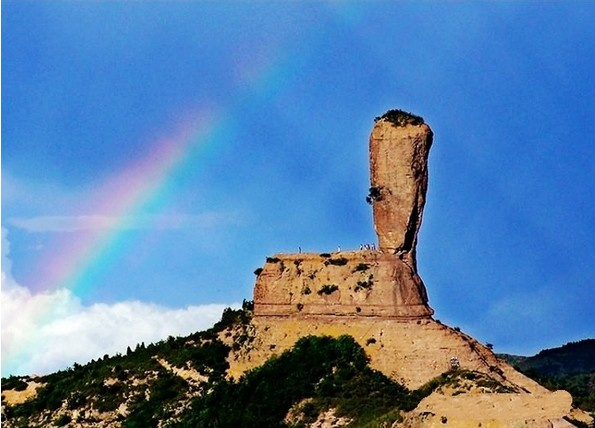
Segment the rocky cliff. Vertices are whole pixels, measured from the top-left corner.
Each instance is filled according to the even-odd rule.
[[[427,299],[424,285],[412,266],[397,255],[369,250],[316,254],[294,254],[290,255],[278,254],[268,259],[258,276],[254,292],[255,314],[257,318],[273,316],[281,317],[344,316],[359,319],[367,318],[404,319],[428,318],[433,312],[427,305]]]
[[[418,232],[421,224],[428,181],[428,171],[427,167],[429,152],[433,139],[433,133],[428,125],[419,117],[392,110],[378,118],[370,136],[369,144],[371,185],[368,200],[373,206],[374,225],[378,238],[380,251],[387,253],[398,254],[415,267],[415,250]]]
[[[249,369],[260,365],[272,356],[291,348],[299,338],[308,335],[352,336],[368,353],[371,366],[412,389],[417,388],[446,372],[461,369],[479,373],[506,387],[505,393],[487,393],[486,389],[472,387],[437,391],[422,401],[407,417],[403,426],[491,426],[496,427],[523,426],[548,427],[569,424],[564,418],[577,418],[589,422],[589,416],[572,409],[571,396],[563,391],[552,393],[499,359],[487,348],[467,335],[433,320],[424,284],[417,271],[416,254],[417,237],[422,219],[428,182],[428,157],[434,134],[422,118],[399,110],[392,110],[376,119],[369,141],[371,186],[367,200],[373,207],[374,225],[378,238],[378,249],[315,254],[280,254],[268,258],[263,268],[259,270],[254,292],[254,318],[247,333],[250,338],[244,346],[234,349],[229,358],[231,376],[238,376]]]
[[[431,317],[433,310],[429,307],[425,286],[417,272],[416,253],[417,236],[421,223],[428,181],[427,164],[433,133],[420,117],[393,110],[377,119],[370,137],[370,156],[371,188],[367,201],[373,205],[375,229],[378,235],[379,249],[317,254],[276,255],[267,259],[267,263],[259,272],[254,292],[255,312],[256,318],[271,316],[299,318],[315,316],[344,316],[359,319],[370,317],[389,319],[414,319]]]

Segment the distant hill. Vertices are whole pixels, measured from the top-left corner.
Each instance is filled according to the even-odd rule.
[[[571,342],[558,348],[546,349],[531,357],[525,357],[503,354],[499,355],[524,372],[534,372],[536,375],[550,377],[559,377],[582,373],[590,373],[595,372],[595,339],[587,339],[576,342]]]
[[[590,412],[595,412],[595,339],[586,339],[576,342],[571,342],[560,347],[542,350],[536,355],[527,357],[505,354],[498,354],[518,370],[552,390],[563,389],[572,393],[575,405]]]

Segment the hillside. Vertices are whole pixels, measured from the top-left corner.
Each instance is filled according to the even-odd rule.
[[[250,320],[249,304],[245,303],[242,310],[225,310],[221,320],[213,328],[184,337],[167,339],[147,346],[140,344],[133,350],[129,348],[126,355],[105,356],[84,365],[74,364],[70,369],[39,377],[12,377],[2,380],[2,412],[5,427],[26,427],[55,425],[67,427],[72,420],[81,426],[154,426],[160,421],[166,421],[183,411],[193,397],[202,394],[223,379],[228,365],[226,358],[230,348],[220,341],[218,334],[233,325],[244,325]]]
[[[221,321],[211,329],[184,337],[172,338],[146,346],[141,344],[124,355],[107,357],[42,377],[12,377],[2,380],[2,409],[3,427],[77,426],[82,427],[242,427],[308,426],[324,420],[353,427],[378,426],[406,420],[407,412],[418,406],[422,399],[437,391],[455,396],[474,390],[483,394],[500,394],[515,393],[514,389],[480,372],[458,369],[450,370],[419,388],[411,390],[370,367],[366,352],[350,337],[311,336],[300,339],[291,350],[284,352],[243,376],[236,382],[224,377],[231,349],[250,337],[247,333],[252,315],[250,302],[245,302],[242,310],[225,310]],[[565,372],[575,372],[575,368],[566,363]],[[224,344],[230,338],[234,339],[231,346]],[[27,401],[19,403],[24,396],[30,397]]]
[[[502,354],[498,355],[507,361],[517,369],[552,390],[563,389],[569,391],[572,395],[576,406],[595,414],[595,339],[586,339],[578,342],[571,342],[560,347],[542,350],[536,355],[529,357]]]
[[[499,354],[516,367],[524,372],[531,372],[538,376],[557,378],[583,373],[595,373],[595,339],[586,339],[576,342],[570,342],[560,347],[548,349],[544,349],[534,356],[528,357],[517,356],[505,354]]]

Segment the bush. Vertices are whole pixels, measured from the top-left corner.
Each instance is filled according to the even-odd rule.
[[[319,296],[320,295],[324,294],[329,295],[338,290],[339,288],[337,285],[333,284],[326,284],[322,286],[322,287],[318,292]]]
[[[347,264],[348,262],[349,261],[345,258],[342,257],[335,259],[329,259],[328,262],[333,265],[342,266]]]
[[[28,384],[22,377],[11,375],[10,377],[2,379],[2,390],[10,390],[23,391],[27,388]]]
[[[157,427],[159,420],[170,419],[167,408],[173,403],[179,400],[187,389],[188,385],[183,379],[166,371],[162,370],[159,377],[151,384],[149,398],[147,401],[142,393],[133,404],[132,402],[130,414],[122,426],[128,428],[135,427]]]
[[[366,198],[366,202],[369,204],[373,204],[373,202],[380,201],[383,199],[382,194],[382,187],[377,187],[373,186],[369,188],[369,193],[367,197]]]
[[[64,414],[57,418],[57,419],[55,422],[55,426],[61,427],[66,425],[72,421],[72,420],[71,416],[67,414]]]
[[[308,398],[313,399],[302,407],[302,412],[311,418],[319,411],[336,406],[338,413],[363,422],[402,406],[412,407],[407,389],[368,367],[368,360],[362,348],[349,335],[337,338],[308,336],[299,340],[292,349],[267,361],[264,365],[245,374],[237,383],[226,381],[217,384],[210,394],[196,398],[193,402],[190,410],[183,415],[178,427],[281,427],[285,416],[293,404]]]
[[[422,117],[414,115],[411,113],[398,109],[392,109],[385,112],[382,116],[376,117],[374,121],[377,122],[384,119],[398,126],[404,126],[409,124],[414,125],[420,125],[424,123],[424,119]]]
[[[251,308],[250,310],[244,309],[235,310],[230,308],[224,309],[221,320],[216,323],[210,331],[212,333],[216,333],[225,330],[225,329],[237,324],[246,324],[250,321],[251,317],[251,311],[253,308],[253,301],[244,301],[244,305],[248,304]]]
[[[354,268],[353,272],[361,272],[365,271],[369,269],[369,265],[365,263],[360,263]]]
[[[357,292],[366,289],[371,289],[373,284],[373,281],[370,279],[366,281],[358,281],[356,286],[353,290]]]

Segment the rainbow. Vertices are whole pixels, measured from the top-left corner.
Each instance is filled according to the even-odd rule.
[[[106,220],[101,226],[94,229],[79,231],[75,239],[68,236],[48,246],[48,252],[43,254],[38,267],[24,282],[35,292],[67,288],[78,296],[100,283],[100,274],[124,253],[131,243],[123,232],[140,217],[148,213],[162,212],[175,193],[176,183],[184,180],[185,173],[202,161],[209,151],[226,141],[226,133],[234,127],[234,118],[257,106],[271,101],[292,81],[295,73],[303,70],[312,53],[320,44],[321,32],[306,32],[299,45],[309,49],[294,50],[280,47],[267,57],[251,58],[249,63],[239,65],[237,70],[238,92],[233,103],[225,108],[206,108],[193,113],[179,122],[173,135],[153,142],[145,154],[109,179],[101,188],[89,195],[84,211],[94,214],[99,212]],[[355,9],[328,5],[328,11],[331,18],[339,19],[344,25],[348,25],[360,14]]]
[[[185,179],[188,171],[192,171],[229,140],[228,133],[236,126],[235,119],[247,110],[251,110],[276,98],[293,80],[295,74],[302,71],[310,58],[311,53],[318,47],[324,34],[318,31],[304,31],[305,36],[299,42],[299,49],[293,49],[289,46],[279,46],[270,56],[259,58],[250,58],[251,63],[238,65],[237,92],[231,104],[224,107],[205,108],[192,112],[178,121],[173,127],[175,131],[165,138],[149,138],[146,152],[105,181],[101,187],[89,194],[83,202],[82,211],[95,215],[100,214],[103,220],[99,227],[80,230],[75,234],[62,234],[48,245],[29,277],[23,278],[23,283],[34,293],[50,293],[56,290],[68,290],[76,296],[82,297],[91,289],[101,284],[103,275],[126,251],[133,244],[131,234],[123,233],[133,227],[138,218],[148,214],[164,212],[175,195],[177,185]],[[15,342],[3,356],[3,369],[8,366],[9,372],[35,348],[36,334],[24,334],[28,339]],[[341,7],[329,6],[331,15],[349,24],[357,13],[353,14]],[[35,314],[36,321],[31,326],[42,324],[59,315],[52,307]]]
[[[234,127],[234,118],[250,105],[258,103],[278,92],[288,80],[287,70],[296,64],[278,59],[260,67],[258,75],[243,76],[245,91],[238,97],[236,102],[226,110],[206,109],[192,114],[190,118],[181,120],[173,134],[166,138],[157,139],[139,159],[111,177],[96,191],[91,194],[83,205],[84,211],[95,214],[99,212],[103,220],[100,227],[79,231],[74,240],[71,235],[52,242],[47,251],[41,258],[39,266],[25,282],[35,293],[65,288],[80,296],[100,283],[101,274],[122,255],[131,244],[130,239],[123,232],[133,227],[138,218],[150,213],[162,212],[174,195],[177,183],[207,155],[208,151],[227,140],[226,133]]]
[[[145,156],[112,177],[90,196],[88,201],[83,204],[86,211],[94,213],[100,212],[106,220],[100,227],[85,230],[74,239],[70,238],[54,241],[50,247],[51,252],[47,255],[28,283],[36,285],[36,291],[66,288],[78,294],[94,284],[94,279],[105,265],[122,253],[125,248],[122,231],[127,229],[133,222],[149,208],[153,209],[165,206],[168,199],[167,193],[176,171],[182,168],[202,153],[220,133],[224,123],[213,119],[212,113],[203,112],[191,121],[183,123],[175,135],[160,139],[150,147]]]

